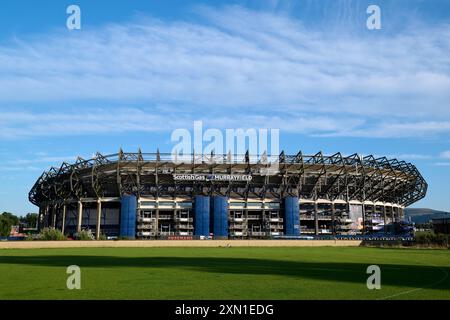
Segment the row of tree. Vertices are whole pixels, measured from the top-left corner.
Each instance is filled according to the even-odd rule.
[[[37,223],[38,215],[35,213],[29,213],[23,217],[19,217],[9,212],[3,212],[0,216],[0,237],[8,237],[10,234],[13,226],[19,226],[27,228],[37,228]]]

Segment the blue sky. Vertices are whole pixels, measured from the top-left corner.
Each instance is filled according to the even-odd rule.
[[[428,207],[450,211],[450,20],[450,0],[418,1],[203,1],[4,1],[0,5],[0,211],[6,210],[21,214],[37,210],[27,201],[27,193],[42,172],[65,161],[74,161],[77,156],[89,159],[95,152],[114,153],[121,147],[126,151],[135,151],[140,147],[145,151],[170,151],[174,145],[170,140],[171,131],[178,128],[192,129],[194,120],[201,120],[208,128],[280,128],[280,147],[288,153],[302,152],[313,154],[320,150],[328,154],[337,152],[394,157],[414,163],[429,183],[428,196],[413,207]],[[82,29],[69,31],[66,27],[66,7],[75,3],[81,7]],[[381,9],[382,30],[369,31],[366,26],[368,4],[377,4]]]

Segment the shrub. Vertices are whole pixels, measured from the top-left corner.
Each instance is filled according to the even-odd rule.
[[[436,234],[435,237],[435,243],[441,246],[448,246],[449,240],[449,236],[444,234]]]
[[[28,233],[28,235],[27,233],[24,240],[26,241],[30,241],[37,240],[39,235],[39,234]]]
[[[75,241],[76,240],[84,240],[82,241],[90,240],[94,240],[95,238],[91,230],[83,230],[79,232],[74,234]]]
[[[49,241],[52,240],[67,240],[66,236],[59,230],[54,228],[45,228],[41,230],[41,231],[35,238],[39,240]]]
[[[104,234],[100,234],[99,239],[100,240],[107,240],[107,236]]]
[[[416,244],[423,245],[432,246],[430,245],[444,246],[448,246],[449,242],[449,235],[441,234],[436,234],[433,232],[417,232],[415,235],[415,240]]]
[[[0,215],[0,236],[3,237],[8,237],[10,234],[13,223],[11,220],[6,217]]]

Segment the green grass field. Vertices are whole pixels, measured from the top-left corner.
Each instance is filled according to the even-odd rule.
[[[73,249],[10,249],[0,250],[0,299],[450,299],[450,250],[383,249],[354,247],[350,248],[323,247],[311,248],[272,248],[93,248]],[[70,265],[79,265],[82,271],[82,290],[67,290],[66,285],[66,268]],[[368,290],[366,286],[366,267],[372,264],[381,266],[381,290]]]

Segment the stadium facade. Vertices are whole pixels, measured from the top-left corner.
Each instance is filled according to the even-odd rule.
[[[237,239],[308,235],[358,235],[385,232],[391,224],[403,220],[403,208],[426,196],[427,184],[414,165],[400,160],[357,155],[344,156],[339,153],[327,157],[320,152],[314,155],[285,155],[283,151],[277,158],[278,170],[273,174],[267,174],[270,164],[260,159],[253,159],[247,154],[232,158],[228,155],[191,155],[189,159],[173,161],[171,154],[151,153],[120,153],[103,157],[99,152],[92,160],[79,159],[73,164],[63,163],[60,168],[53,168],[42,174],[29,193],[29,200],[39,207],[39,227],[55,227],[67,234],[73,234],[84,229],[91,229],[98,238],[102,234],[112,237],[116,236],[143,239],[157,239],[171,237],[207,237]]]

